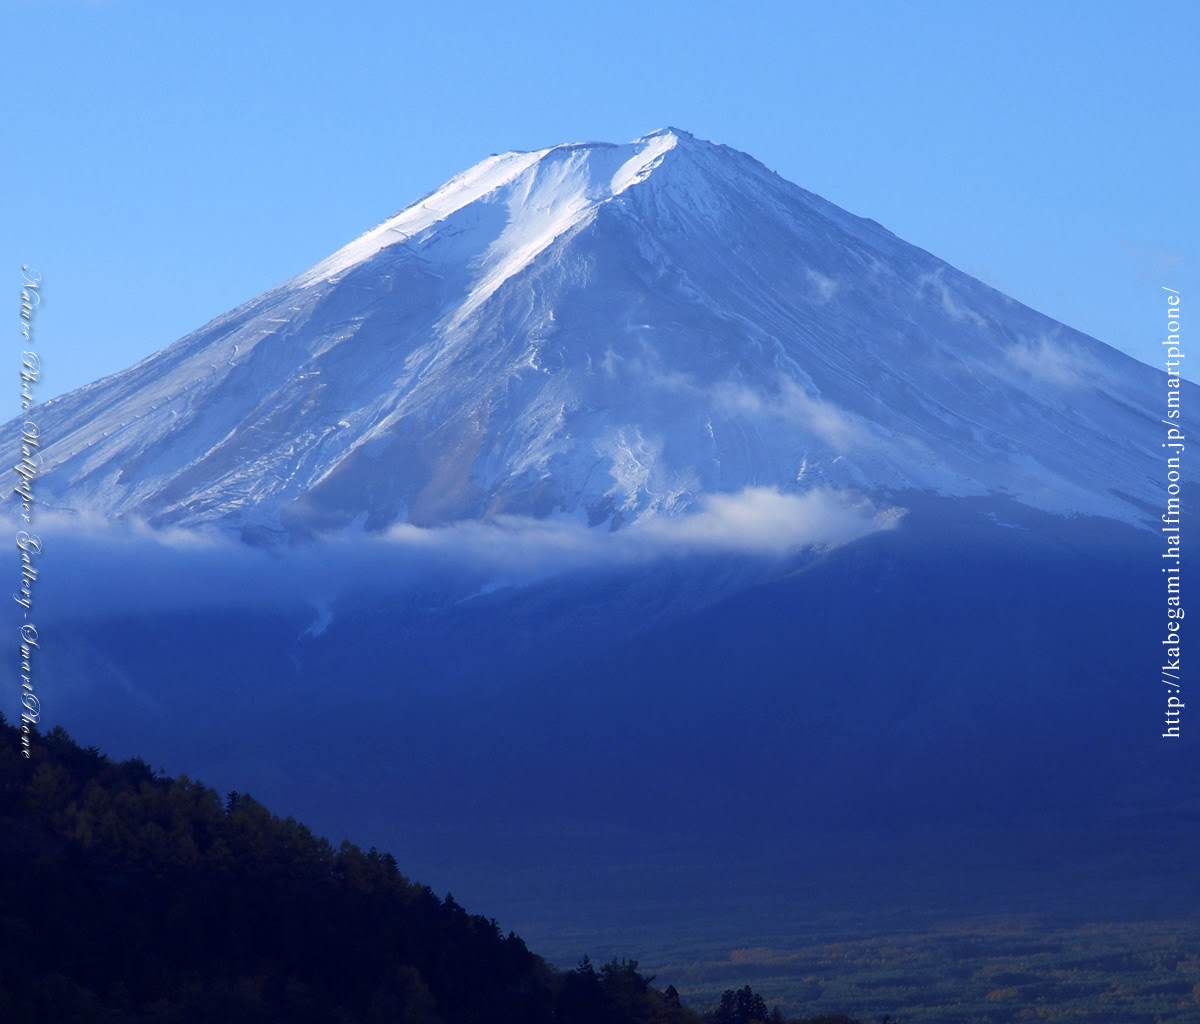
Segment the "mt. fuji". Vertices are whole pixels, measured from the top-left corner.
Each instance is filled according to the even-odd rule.
[[[128,369],[35,409],[44,459],[32,489],[42,506],[80,512],[76,530],[50,520],[38,577],[39,669],[47,715],[79,736],[268,801],[331,835],[396,850],[415,873],[495,910],[554,947],[573,923],[616,908],[662,945],[677,926],[714,939],[702,918],[719,892],[740,903],[722,933],[730,949],[823,907],[837,919],[857,898],[873,934],[887,905],[914,913],[1045,907],[1088,913],[1115,893],[1149,917],[1193,913],[1194,884],[1179,880],[1196,853],[1197,748],[1165,737],[1159,661],[1164,615],[1161,516],[1165,375],[1015,302],[889,233],[779,178],[747,155],[667,129],[626,145],[584,144],[490,157],[305,272]]]
[[[212,523],[254,537],[300,535],[357,523],[373,531],[401,521],[423,526],[508,513],[559,515],[616,528],[647,515],[686,513],[705,497],[762,486],[793,494],[821,487],[889,498],[917,491],[952,497],[1002,495],[1045,512],[1104,516],[1134,524],[1151,519],[1158,435],[1147,397],[1159,393],[1156,371],[989,288],[869,221],[853,216],[779,177],[745,154],[667,128],[626,145],[576,144],[489,157],[290,281],[246,303],[131,368],[50,402],[39,411],[45,472],[38,498],[48,506],[185,526]]]

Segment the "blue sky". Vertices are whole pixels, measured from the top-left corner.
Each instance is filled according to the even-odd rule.
[[[0,0],[5,25],[8,134],[5,162],[3,261],[15,312],[23,263],[43,272],[45,301],[35,324],[47,376],[37,398],[45,399],[122,368],[298,272],[488,153],[587,140],[626,141],[667,124],[745,150],[787,178],[885,226],[1017,299],[1151,363],[1160,360],[1164,284],[1200,296],[1196,186],[1199,71],[1189,56],[1200,31],[1200,4],[947,3],[611,2],[600,6],[539,2],[424,4],[348,0],[340,5],[120,0]],[[19,411],[15,382],[7,407]]]

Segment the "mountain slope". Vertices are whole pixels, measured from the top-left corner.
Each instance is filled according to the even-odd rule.
[[[56,400],[40,412],[46,469],[40,496],[49,506],[144,518],[157,525],[218,523],[237,529],[301,533],[359,523],[375,530],[402,521],[425,525],[505,513],[562,514],[615,527],[649,513],[686,513],[703,495],[763,485],[793,492],[823,485],[889,494],[906,488],[952,495],[1005,494],[1044,510],[1105,515],[1136,523],[1151,512],[1158,425],[1145,411],[1160,388],[1156,371],[1012,301],[889,233],[781,179],[746,155],[669,128],[623,146],[588,144],[492,156],[307,271],[129,369]]]
[[[291,818],[278,818],[248,795],[231,792],[226,798],[192,779],[156,776],[142,759],[113,763],[93,747],[83,750],[59,729],[39,738],[33,765],[18,758],[19,730],[0,718],[0,844],[11,869],[0,883],[5,908],[0,948],[7,955],[22,949],[40,966],[16,968],[13,954],[0,963],[0,1010],[9,1024],[54,1020],[120,1023],[284,1020],[300,1024],[400,1021],[424,1024],[582,1024],[599,1019],[616,1024],[702,1024],[701,1016],[652,988],[631,960],[561,974],[534,955],[513,932],[505,937],[495,918],[471,915],[448,894],[444,899],[400,874],[395,857],[343,843],[337,848]]]

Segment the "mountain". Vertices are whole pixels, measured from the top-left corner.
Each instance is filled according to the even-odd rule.
[[[648,515],[693,512],[705,496],[764,486],[793,494],[824,487],[877,494],[1002,495],[1053,513],[1101,515],[1132,523],[1153,519],[1159,429],[1147,397],[1161,391],[1157,372],[996,292],[869,221],[853,216],[779,177],[745,154],[668,128],[625,145],[578,144],[490,157],[414,203],[306,272],[206,325],[133,367],[46,404],[39,412],[46,470],[38,496],[47,506],[144,519],[156,526],[216,523],[249,537],[277,537],[345,526],[431,525],[508,513],[556,515],[617,527]]]
[[[125,371],[38,408],[46,471],[34,491],[45,504],[166,527],[218,526],[222,530],[55,529],[38,558],[35,669],[47,719],[104,746],[257,795],[331,835],[386,844],[426,880],[503,914],[551,955],[633,954],[703,941],[732,948],[824,918],[833,932],[926,916],[1035,910],[1094,920],[1097,906],[1155,919],[1196,913],[1200,896],[1186,870],[1200,850],[1197,746],[1163,736],[1168,690],[1158,669],[1167,620],[1163,579],[1163,374],[1014,302],[887,232],[780,179],[748,156],[668,129],[625,146],[575,145],[487,159],[305,273]],[[0,666],[14,695],[20,661]]]

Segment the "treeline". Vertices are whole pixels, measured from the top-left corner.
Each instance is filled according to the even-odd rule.
[[[292,818],[278,818],[249,796],[231,793],[224,799],[200,782],[157,775],[139,758],[115,764],[93,747],[82,749],[60,728],[36,739],[32,762],[21,759],[19,732],[0,716],[0,989],[0,1020],[10,1024],[97,1022],[104,1024],[173,1024],[287,1021],[293,1024],[710,1024],[784,1020],[748,988],[726,992],[718,1007],[705,1016],[681,1005],[674,988],[659,992],[637,969],[637,961],[614,960],[596,969],[586,957],[573,971],[559,972],[529,951],[519,936],[404,877],[393,857],[344,842],[337,849]],[[822,1024],[856,1024],[840,1017],[816,1019]]]

